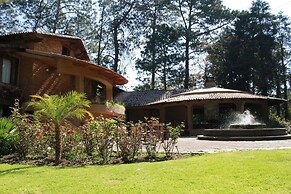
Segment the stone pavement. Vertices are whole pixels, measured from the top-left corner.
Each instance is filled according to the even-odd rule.
[[[199,140],[195,137],[183,137],[178,140],[177,146],[180,153],[191,153],[218,152],[231,151],[252,150],[259,150],[280,149],[291,149],[291,139],[285,140],[279,140],[257,141],[215,141],[203,140]]]

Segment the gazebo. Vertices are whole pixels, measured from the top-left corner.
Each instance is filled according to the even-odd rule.
[[[251,94],[243,91],[214,87],[197,89],[187,91],[183,90],[160,91],[124,92],[118,95],[115,100],[125,103],[126,107],[126,117],[128,121],[134,121],[143,120],[144,117],[158,117],[162,123],[166,123],[170,122],[174,125],[184,121],[186,127],[185,134],[188,135],[197,135],[203,133],[203,129],[210,128],[218,128],[224,121],[230,113],[235,112],[241,113],[248,108],[259,120],[265,122],[268,120],[269,112],[269,106],[276,105],[286,101],[284,99],[272,97]]]

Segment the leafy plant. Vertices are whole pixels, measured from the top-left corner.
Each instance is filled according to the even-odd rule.
[[[33,125],[28,115],[20,113],[20,109],[19,100],[15,100],[15,103],[13,108],[12,106],[12,111],[11,120],[15,125],[15,129],[14,134],[16,139],[15,143],[15,147],[19,157],[19,159],[23,160],[26,156],[28,153],[30,148],[34,147],[33,143],[35,139],[31,137],[34,137],[33,130]]]
[[[95,120],[91,119],[92,120],[87,120],[85,124],[81,127],[80,136],[81,134],[82,143],[84,147],[84,150],[87,155],[92,156],[93,153],[96,148],[96,129],[98,124]]]
[[[291,123],[286,120],[283,118],[275,114],[270,114],[269,119],[268,126],[271,127],[282,127],[286,128],[287,132],[290,133],[291,133],[290,127],[291,125]]]
[[[184,123],[182,123],[175,127],[170,125],[172,124],[170,123],[169,122],[166,126],[165,124],[164,139],[161,144],[165,152],[167,158],[170,158],[173,154],[175,146],[176,148],[177,141],[180,136],[180,135],[185,127]]]
[[[101,85],[97,85],[96,87],[95,96],[97,97],[101,97],[101,92],[99,91],[103,88],[102,87]]]
[[[76,118],[81,119],[87,114],[91,116],[91,113],[86,110],[86,108],[90,107],[90,101],[87,100],[85,94],[76,92],[72,91],[62,96],[56,95],[51,95],[44,94],[44,96],[36,95],[32,95],[32,101],[28,104],[35,109],[34,115],[39,119],[45,122],[52,122],[54,125],[55,144],[54,149],[55,147],[55,164],[57,165],[61,162],[63,149],[63,140],[62,135],[63,133],[61,125],[63,125],[66,120],[72,118]]]
[[[121,102],[110,100],[112,101],[106,101],[107,106],[116,106],[122,108],[126,109],[125,108],[125,104]]]
[[[15,125],[7,118],[1,118],[0,121],[0,148],[1,146],[0,152],[0,156],[3,155],[9,154],[14,152],[15,150],[15,145],[14,147],[15,140],[13,132],[13,130],[15,127]]]
[[[151,159],[155,159],[156,157],[157,150],[158,146],[158,144],[160,141],[163,133],[163,129],[161,124],[160,124],[158,119],[153,117],[151,118],[145,118],[145,123],[143,123],[141,124],[144,131],[144,140],[143,145],[145,146],[148,158]]]
[[[91,121],[96,131],[96,149],[99,156],[101,157],[102,161],[103,164],[107,164],[109,162],[109,158],[113,151],[113,146],[115,141],[114,139],[114,135],[115,131],[117,128],[116,121],[112,119],[104,118],[102,115],[95,120],[93,120]]]
[[[81,152],[83,152],[80,145],[81,139],[80,135],[77,131],[76,127],[71,124],[71,123],[67,121],[66,120],[62,126],[63,135],[62,133],[63,138],[64,149],[63,150],[63,156],[72,161],[76,161],[82,158],[81,155],[82,155]]]
[[[117,134],[116,141],[117,146],[120,150],[120,155],[123,161],[127,163],[132,162],[136,160],[136,157],[139,153],[142,147],[143,133],[143,129],[140,122],[135,124],[131,122],[126,126],[125,126],[122,121],[121,123],[118,127],[116,133]]]

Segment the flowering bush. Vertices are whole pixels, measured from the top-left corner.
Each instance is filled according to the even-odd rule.
[[[85,152],[89,155],[93,155],[92,154],[95,150],[101,159],[101,163],[106,164],[109,162],[109,158],[111,155],[113,151],[113,147],[115,140],[115,132],[117,128],[116,121],[117,120],[105,118],[102,116],[99,117],[95,119],[92,119],[85,124],[82,128],[81,134],[82,140],[83,143],[85,148]]]
[[[60,127],[62,127],[63,145],[63,156],[68,160],[72,161],[77,161],[81,159],[82,159],[82,153],[83,151],[81,143],[81,139],[80,135],[77,131],[77,127],[73,126],[70,122],[66,121],[65,121],[63,125]]]
[[[84,147],[84,150],[87,155],[92,156],[93,153],[96,148],[97,144],[96,139],[96,129],[98,125],[98,123],[94,120],[90,119],[92,120],[87,120],[85,124],[81,127],[80,136],[81,134],[81,140]]]
[[[118,125],[116,133],[116,140],[117,148],[119,148],[119,152],[122,160],[125,162],[131,162],[135,161],[136,157],[139,153],[142,147],[143,132],[143,128],[141,127],[140,122],[135,124],[131,122],[126,127],[122,122]]]
[[[151,159],[152,159],[156,158],[156,154],[158,150],[157,147],[159,142],[162,140],[163,136],[163,126],[160,124],[158,119],[156,118],[145,118],[145,123],[143,123],[141,124],[144,131],[144,136],[143,145],[145,146],[148,158]]]
[[[170,123],[166,125],[165,124],[166,131],[165,129],[164,139],[161,144],[165,152],[166,157],[169,158],[173,155],[174,149],[176,147],[177,141],[180,136],[181,132],[182,133],[185,126],[184,123],[182,123],[179,125],[175,127],[171,125],[171,123]]]
[[[140,121],[136,123],[130,122],[125,122],[121,119],[111,119],[101,116],[97,118],[88,120],[83,126],[79,127],[74,126],[69,121],[64,121],[60,127],[62,143],[62,155],[67,161],[76,162],[85,162],[96,163],[96,156],[98,163],[106,164],[120,160],[126,163],[136,161],[142,152],[142,148],[145,148],[148,159],[156,161],[158,149],[162,146],[165,152],[166,158],[171,158],[178,139],[183,128],[183,124],[174,127],[169,124],[165,125],[160,123],[157,118],[145,118],[144,122]],[[52,158],[55,154],[55,124],[49,120],[39,120],[31,115],[23,114],[20,113],[19,102],[15,102],[15,106],[12,110],[11,120],[14,124],[13,133],[13,145],[20,159],[25,159],[27,155],[43,158],[47,157]]]

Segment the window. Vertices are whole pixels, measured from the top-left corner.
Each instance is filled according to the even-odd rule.
[[[67,47],[63,46],[62,49],[62,55],[70,56],[70,51]]]
[[[100,98],[101,101],[105,101],[106,99],[106,86],[102,83],[98,81],[93,81],[92,86],[92,88],[93,96],[96,97]]]
[[[0,82],[8,84],[11,84],[16,85],[17,81],[18,64],[17,60],[10,58],[0,58]]]
[[[10,83],[11,71],[11,61],[8,59],[3,58],[2,69],[2,75],[1,82],[9,84]]]

